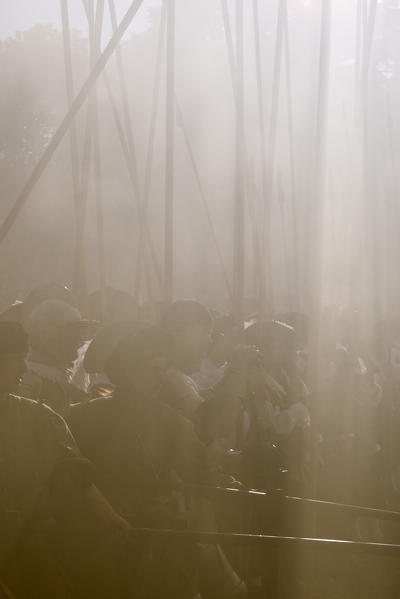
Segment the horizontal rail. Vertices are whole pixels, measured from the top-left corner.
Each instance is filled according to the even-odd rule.
[[[328,510],[344,512],[360,517],[364,517],[385,520],[398,521],[400,524],[400,512],[376,508],[367,507],[293,496],[286,496],[281,490],[267,491],[239,489],[235,488],[215,487],[199,485],[157,483],[153,487],[167,491],[177,491],[188,494],[199,495],[212,499],[217,499],[221,497],[236,499],[244,501],[266,501],[277,504],[287,504],[288,507],[295,507],[330,511]]]
[[[394,557],[400,557],[400,545],[390,544],[332,539],[311,538],[267,535],[260,535],[233,533],[224,533],[181,531],[166,529],[158,529],[140,528],[130,530],[131,538],[136,539],[153,539],[158,541],[175,540],[184,543],[215,544],[235,546],[244,546],[277,549],[283,547],[295,549],[305,549],[335,551],[349,553],[383,555],[390,555]]]

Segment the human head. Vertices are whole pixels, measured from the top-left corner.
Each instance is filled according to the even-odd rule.
[[[218,316],[214,318],[212,325],[212,332],[211,336],[213,345],[210,353],[215,352],[219,353],[226,360],[228,360],[234,350],[241,341],[243,331],[243,327],[231,316]]]
[[[146,327],[137,321],[123,321],[121,322],[114,322],[107,324],[99,329],[89,345],[85,353],[83,364],[85,371],[90,374],[97,373],[105,373],[107,362],[113,352],[122,340],[129,335],[137,332]]]
[[[167,338],[159,327],[149,327],[138,331],[131,332],[119,342],[107,361],[106,368],[106,374],[116,387],[136,392],[142,398],[147,398],[153,395],[159,387],[166,365]]]
[[[26,366],[25,361],[28,349],[28,337],[19,322],[5,321],[0,321],[0,393],[17,393],[21,378],[26,371]]]
[[[104,290],[96,290],[89,295],[88,302],[88,313],[90,318],[107,324],[121,321],[136,320],[138,315],[138,306],[134,297],[127,292],[109,286]]]
[[[24,326],[34,308],[45,300],[53,299],[62,300],[74,306],[74,299],[71,290],[63,285],[55,282],[48,282],[36,285],[22,301],[18,300],[16,301],[0,315],[0,320],[18,321]]]
[[[264,363],[267,368],[280,368],[285,366],[289,360],[294,358],[295,342],[295,330],[289,325],[280,321],[273,320],[262,323],[256,322],[246,329],[245,334],[245,340],[247,344],[257,346],[261,351],[263,355]]]
[[[77,357],[79,349],[86,340],[90,339],[94,332],[95,322],[82,319],[79,310],[66,302],[54,299],[49,299],[38,304],[32,312],[27,323],[30,344],[33,350],[37,351],[56,365],[65,366],[72,364]]]
[[[162,328],[171,340],[171,344],[172,360],[177,367],[188,374],[196,372],[200,369],[201,361],[206,355],[211,345],[212,319],[207,309],[201,303],[191,300],[180,300],[172,304],[165,313],[162,319],[161,324]]]

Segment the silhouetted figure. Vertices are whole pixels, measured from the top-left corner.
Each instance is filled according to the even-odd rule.
[[[19,323],[0,322],[0,516],[1,524],[0,547],[0,571],[5,583],[19,599],[38,599],[58,597],[106,597],[114,594],[123,597],[128,589],[128,576],[124,577],[120,554],[127,525],[112,509],[93,484],[91,466],[81,455],[63,419],[48,407],[32,400],[13,395],[18,388],[20,378],[26,370],[25,361],[28,349],[28,339]]]
[[[112,398],[100,398],[71,407],[68,420],[82,450],[96,466],[96,480],[100,488],[128,521],[136,527],[171,528],[201,527],[202,512],[189,513],[183,497],[171,493],[171,488],[180,483],[223,486],[236,484],[232,478],[223,474],[210,460],[206,449],[196,436],[192,423],[172,408],[163,403],[162,382],[166,366],[167,339],[160,329],[153,327],[129,335],[121,341],[112,354],[107,365],[108,376],[116,387]],[[187,582],[194,574],[195,555],[170,542],[153,560],[144,571],[145,585],[150,596],[191,597],[192,590]],[[200,569],[205,568],[200,581],[210,589],[214,585],[219,597],[234,597],[233,588],[236,583],[240,591],[240,582],[224,556],[222,572],[218,565],[220,558],[214,548],[199,547],[195,552],[200,554]],[[208,526],[215,526],[211,511],[206,509]]]
[[[83,400],[85,396],[84,392],[71,382],[73,365],[78,356],[78,351],[85,341],[93,335],[95,322],[83,320],[77,308],[61,300],[48,299],[38,304],[31,313],[26,325],[29,336],[30,349],[27,361],[28,371],[24,376],[21,383],[21,394],[45,403],[60,413],[71,403]]]

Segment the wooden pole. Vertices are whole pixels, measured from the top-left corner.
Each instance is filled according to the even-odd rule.
[[[62,25],[63,37],[64,59],[66,79],[67,104],[69,110],[73,101],[73,78],[71,52],[70,30],[68,8],[68,0],[61,0],[61,7]],[[76,125],[75,121],[71,124],[70,131],[70,148],[72,171],[73,185],[74,193],[75,209],[77,212],[77,207],[79,184],[79,162],[76,129]]]
[[[370,311],[370,317],[375,317],[374,313],[379,309],[378,290],[380,286],[380,271],[377,263],[374,214],[375,197],[371,189],[373,183],[369,162],[369,155],[370,151],[368,117],[369,109],[369,84],[368,86],[371,55],[377,8],[377,0],[369,0],[369,10],[364,10],[363,31],[363,48],[360,81],[360,97],[361,147],[361,196],[365,214],[365,246],[371,266],[370,273],[370,280],[365,281],[364,297],[371,297],[371,304],[367,307]]]
[[[177,100],[176,102],[177,113],[179,117],[186,147],[193,170],[195,177],[201,200],[205,213],[217,254],[218,260],[220,264],[221,271],[228,293],[231,302],[233,298],[232,291],[227,272],[224,262],[221,249],[212,219],[207,199],[193,151],[189,138],[181,108]]]
[[[294,295],[293,303],[297,311],[300,310],[300,305],[301,301],[300,297],[299,272],[299,255],[300,247],[299,242],[298,219],[298,210],[297,206],[298,198],[298,193],[296,175],[296,170],[294,142],[293,106],[292,85],[291,69],[290,46],[289,28],[288,23],[287,4],[286,0],[284,0],[284,39],[285,61],[286,87],[287,114],[288,124],[289,150],[290,175],[292,226],[292,262],[291,277],[293,281]]]
[[[353,118],[355,125],[357,122],[357,117],[360,100],[359,95],[362,58],[362,19],[363,15],[362,10],[364,0],[357,0],[355,31],[355,52],[354,75],[354,101],[353,112],[354,116]]]
[[[109,80],[106,70],[104,70],[103,75],[104,83],[111,107],[113,116],[124,157],[132,187],[134,190],[134,184],[135,178],[132,169],[132,164],[122,122],[119,115],[116,103]],[[155,274],[160,287],[161,289],[162,279],[161,271],[151,237],[149,231],[147,231],[147,236],[151,253],[152,262]],[[145,224],[145,231],[147,226],[147,221]],[[138,197],[135,195],[136,201]]]
[[[118,45],[115,52],[116,58],[119,81],[125,125],[125,131],[127,138],[129,151],[132,158],[133,170],[136,177],[136,181],[137,193],[139,193],[139,189],[136,156],[131,115],[129,105],[125,73],[122,58],[121,49],[120,45]],[[117,31],[117,21],[114,0],[109,0],[108,4],[113,32]]]
[[[289,258],[287,234],[285,214],[285,195],[281,176],[279,173],[278,178],[278,199],[280,216],[282,237],[284,264],[284,271],[287,290],[288,308],[291,313],[293,310],[292,275],[289,265]]]
[[[78,193],[79,195],[77,205],[78,210],[77,221],[76,247],[72,288],[74,293],[78,300],[81,311],[85,313],[87,309],[87,292],[86,259],[85,235],[86,225],[86,212],[89,188],[89,181],[93,139],[93,118],[94,114],[93,99],[94,101],[93,93],[89,93],[86,109],[86,115],[82,159],[82,165],[80,170],[81,176]],[[86,1],[84,5],[88,20],[91,25],[89,28],[89,51],[92,43],[91,39],[94,19],[93,6],[93,2]],[[90,71],[92,67],[92,60],[89,54],[90,62]],[[76,122],[72,119],[71,126]]]
[[[76,126],[75,120],[73,120],[70,127],[70,149],[72,172],[73,187],[75,214],[75,232],[73,270],[72,280],[75,282],[81,278],[78,272],[79,265],[84,264],[84,256],[81,255],[82,247],[78,240],[79,234],[81,227],[79,222],[81,215],[81,209],[79,205],[80,191],[79,157],[78,148]],[[68,110],[70,110],[73,102],[74,95],[70,32],[68,5],[68,0],[61,0],[61,12],[63,39],[64,59]]]
[[[174,191],[174,140],[175,118],[175,0],[165,0],[167,3],[167,56],[166,101],[166,153],[165,158],[166,162],[165,179],[165,245],[164,296],[165,302],[169,303],[173,302],[173,240],[174,236],[173,217]]]
[[[261,195],[263,211],[270,200],[267,194],[268,189],[267,180],[267,163],[266,140],[265,119],[264,117],[265,103],[261,64],[260,27],[258,0],[253,0],[253,21],[256,67],[257,91],[260,147],[261,169]],[[257,296],[258,294],[258,314],[263,315],[267,312],[266,299],[266,271],[271,274],[270,254],[264,246],[267,237],[263,234],[262,239],[263,246],[261,250],[262,257],[260,264],[258,276],[259,282]],[[270,290],[272,287],[270,278],[267,284]]]
[[[230,69],[233,92],[235,100],[236,102],[236,87],[235,60],[231,27],[228,8],[226,0],[221,0],[221,6],[225,36],[227,47],[228,57]]]
[[[269,288],[265,296],[269,300],[266,303],[264,316],[274,311],[274,295],[272,271],[272,267],[271,218],[271,210],[273,202],[276,161],[276,147],[277,129],[279,113],[279,101],[282,57],[283,41],[284,15],[284,1],[280,0],[278,9],[277,28],[275,46],[271,106],[269,124],[268,147],[267,180],[266,201],[264,205],[263,232],[263,239],[262,243],[263,251],[263,259],[266,270],[268,263],[270,266],[269,271],[266,276],[266,282]]]
[[[259,299],[260,289],[260,284],[262,277],[263,270],[262,255],[258,228],[257,223],[257,217],[255,209],[255,199],[257,195],[257,188],[255,182],[255,175],[252,161],[249,156],[247,160],[246,187],[246,202],[248,211],[249,221],[252,233],[252,240],[254,260],[254,284],[255,300]]]
[[[72,286],[74,293],[78,298],[82,310],[86,308],[87,285],[86,278],[86,263],[85,240],[86,216],[86,211],[89,183],[89,178],[92,149],[92,136],[93,104],[92,97],[89,97],[86,110],[85,129],[82,155],[81,176],[79,184],[78,211],[77,222],[76,245],[74,271]]]
[[[236,0],[236,141],[235,174],[234,213],[233,252],[233,313],[238,322],[244,319],[244,235],[245,228],[244,224],[245,216],[244,206],[245,202],[245,132],[244,109],[244,56],[243,23],[243,0]]]
[[[132,170],[134,185],[134,190],[137,198],[139,231],[138,238],[137,254],[138,258],[136,266],[134,290],[134,294],[137,300],[140,300],[141,274],[142,268],[147,268],[143,262],[143,252],[145,251],[143,247],[145,241],[152,246],[151,251],[152,257],[156,256],[153,243],[150,239],[148,226],[143,208],[143,203],[142,192],[139,180],[136,153],[131,115],[129,104],[125,73],[120,45],[116,49],[116,54],[117,68],[123,109],[124,121],[126,135],[130,158],[132,165]],[[109,0],[109,9],[113,32],[117,27],[116,14],[114,0]],[[157,257],[157,268],[159,270]],[[146,279],[149,280],[150,274]]]
[[[314,186],[312,196],[312,205],[309,211],[310,225],[308,233],[310,241],[310,247],[311,285],[313,296],[311,302],[313,310],[318,310],[320,298],[320,257],[322,237],[321,224],[322,208],[324,199],[326,178],[326,145],[327,137],[329,86],[330,58],[331,18],[331,0],[324,0],[322,4],[320,38],[320,47],[318,77],[317,104],[316,111],[316,130],[314,168]]]
[[[325,193],[326,169],[327,114],[329,90],[330,54],[331,22],[331,0],[324,0],[322,4],[321,15],[318,79],[316,124],[316,137],[314,147],[314,161],[313,186],[309,211],[308,233],[309,241],[308,267],[310,280],[310,311],[312,315],[314,327],[311,331],[309,368],[310,372],[310,379],[318,391],[322,374],[321,362],[320,334],[321,326],[321,283],[322,224],[323,205]],[[320,431],[320,409],[316,393],[312,414],[314,430]],[[318,486],[319,485],[317,459],[314,463],[313,490],[314,496],[318,496]],[[318,455],[317,446],[319,441],[315,438],[314,453]]]
[[[2,242],[14,223],[29,196],[48,164],[65,135],[69,129],[72,122],[88,95],[94,83],[97,79],[143,2],[143,0],[133,0],[133,1],[120,24],[116,32],[112,37],[80,91],[46,148],[32,172],[3,222],[0,228],[0,243]]]
[[[106,309],[106,272],[105,259],[104,236],[104,218],[103,199],[100,136],[99,126],[98,109],[97,82],[93,87],[93,148],[95,188],[96,213],[97,227],[97,252],[98,262],[99,284],[101,303],[101,313],[104,318]],[[99,56],[101,52],[101,36],[104,11],[104,0],[98,0],[97,4],[95,21],[91,47],[92,67]]]
[[[155,71],[153,89],[149,136],[147,147],[145,169],[143,196],[143,219],[146,224],[147,218],[150,195],[150,188],[152,171],[157,117],[158,113],[161,78],[162,59],[165,41],[166,23],[166,3],[163,1],[161,12],[159,33],[157,46]],[[135,289],[140,289],[140,282],[139,278],[142,270],[140,266],[143,253],[146,257],[146,248],[143,240],[144,232],[144,227],[140,227],[140,232],[139,249],[136,262],[136,274]],[[161,269],[158,267],[157,277],[160,287],[160,292],[163,294]]]

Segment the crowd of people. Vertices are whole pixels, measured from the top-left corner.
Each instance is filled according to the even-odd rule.
[[[400,355],[400,331],[384,322],[375,323],[368,341],[353,316],[342,317],[341,324],[316,344],[311,319],[300,313],[279,314],[268,320],[250,314],[244,322],[214,311],[193,300],[180,300],[156,310],[139,309],[131,295],[111,289],[88,297],[83,317],[71,290],[55,283],[36,287],[25,300],[12,305],[0,315],[0,519],[0,575],[3,596],[18,599],[46,597],[157,597],[218,598],[267,597],[272,567],[250,553],[244,561],[222,546],[199,543],[183,544],[171,538],[155,543],[135,533],[139,529],[190,531],[320,535],[358,540],[397,543],[400,531],[376,519],[355,518],[351,523],[336,518],[314,523],[311,533],[266,502],[244,509],[240,502],[212,499],[211,489],[265,490],[272,495],[306,497],[342,503],[397,510],[400,498],[400,464],[396,432],[399,415]],[[301,595],[301,575],[297,571],[298,587],[296,597]]]

